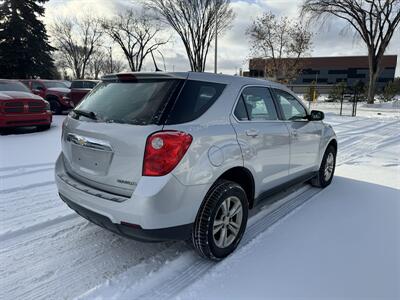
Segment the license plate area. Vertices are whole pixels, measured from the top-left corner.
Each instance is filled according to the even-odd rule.
[[[76,170],[94,175],[107,175],[108,171],[110,167],[113,156],[113,152],[111,146],[107,144],[102,143],[98,140],[89,139],[78,136],[73,135],[68,137],[71,147],[71,161],[72,167]]]

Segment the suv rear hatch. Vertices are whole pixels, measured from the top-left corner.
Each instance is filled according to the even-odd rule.
[[[187,75],[171,74],[143,74],[127,74],[106,76],[73,112],[64,124],[62,141],[65,167],[71,177],[89,186],[111,193],[124,196],[131,196],[142,173],[143,159],[147,137],[153,132],[161,130],[167,114]]]

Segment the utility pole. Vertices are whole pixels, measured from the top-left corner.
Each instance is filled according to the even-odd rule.
[[[215,50],[214,67],[214,73],[217,74],[217,55],[218,37],[218,0],[216,0],[215,3],[215,38]]]
[[[111,46],[109,47],[110,51],[110,65],[111,73],[113,73],[113,66],[112,51],[112,47]]]

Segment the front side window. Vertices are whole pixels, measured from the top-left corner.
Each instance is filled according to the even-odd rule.
[[[249,120],[253,121],[262,120],[277,120],[278,118],[275,106],[272,97],[268,88],[260,87],[246,87],[243,91],[241,96],[235,109],[235,116],[240,120]]]
[[[303,105],[292,95],[287,92],[278,89],[274,89],[274,91],[276,95],[277,101],[281,107],[282,109],[283,114],[286,120],[297,120],[306,119],[307,117],[307,112]]]

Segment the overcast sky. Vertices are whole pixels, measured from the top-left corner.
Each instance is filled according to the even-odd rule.
[[[233,25],[219,40],[218,49],[218,71],[228,74],[234,74],[241,68],[247,71],[249,53],[248,40],[245,34],[246,29],[256,17],[269,10],[278,15],[284,15],[296,19],[299,14],[299,6],[303,0],[232,0],[232,7],[236,15]],[[312,56],[368,55],[362,42],[354,38],[353,32],[343,31],[347,24],[337,19],[333,19],[330,23],[322,28],[318,25],[313,27],[314,34]],[[130,6],[140,7],[140,0],[51,0],[45,5],[46,9],[45,23],[49,24],[55,21],[60,17],[81,16],[88,14],[111,17],[116,13]],[[171,31],[172,41],[163,50],[167,71],[189,71],[189,66],[184,48],[178,36]],[[400,76],[400,27],[394,35],[386,54],[398,54],[396,76]],[[214,57],[214,51],[212,47],[207,62],[207,71],[213,71]],[[154,69],[151,59],[149,58],[144,66],[149,71]],[[113,46],[115,56],[121,55],[116,45]],[[155,57],[162,68],[163,64],[161,57]]]

